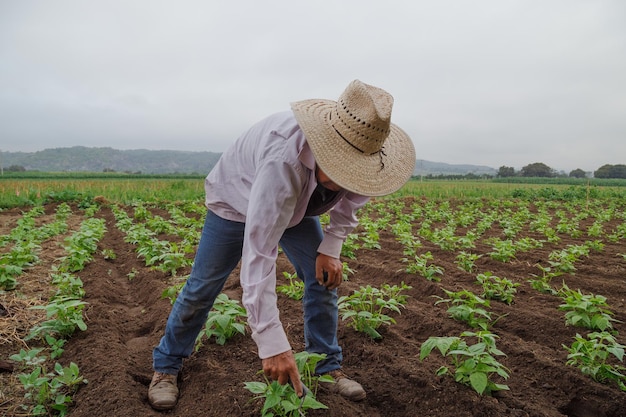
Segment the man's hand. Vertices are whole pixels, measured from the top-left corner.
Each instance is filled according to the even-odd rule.
[[[262,360],[264,374],[271,380],[275,380],[282,385],[291,382],[295,391],[300,398],[303,394],[303,389],[300,377],[293,353],[291,350],[279,354]]]
[[[340,259],[319,253],[316,259],[316,279],[319,284],[325,286],[330,290],[338,288],[343,281],[343,265]]]

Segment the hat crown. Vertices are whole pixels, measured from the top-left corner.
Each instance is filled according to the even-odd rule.
[[[355,80],[351,82],[339,98],[333,116],[332,125],[337,132],[345,141],[364,154],[373,154],[379,152],[383,147],[384,143],[390,132],[393,97],[384,90]]]

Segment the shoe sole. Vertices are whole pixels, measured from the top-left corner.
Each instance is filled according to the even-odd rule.
[[[162,406],[155,404],[149,402],[150,406],[154,409],[158,411],[165,411],[173,409],[176,405],[176,404],[166,406]]]

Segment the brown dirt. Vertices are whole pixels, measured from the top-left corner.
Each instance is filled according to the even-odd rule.
[[[507,382],[511,391],[501,391],[492,396],[482,396],[446,377],[436,377],[435,370],[446,362],[435,352],[423,362],[419,360],[420,344],[432,336],[457,336],[469,327],[446,316],[446,304],[434,305],[436,295],[443,296],[442,289],[480,291],[473,274],[460,271],[455,264],[456,251],[444,251],[426,240],[420,252],[431,250],[436,264],[446,269],[441,282],[431,282],[419,276],[406,273],[401,246],[388,231],[381,234],[381,250],[359,250],[349,265],[355,272],[340,289],[342,296],[368,283],[374,286],[404,282],[412,286],[406,308],[401,315],[393,315],[398,324],[382,328],[383,340],[376,342],[340,323],[339,338],[344,350],[344,370],[362,383],[369,394],[364,402],[352,403],[322,390],[317,398],[330,409],[308,412],[309,416],[529,416],[616,417],[626,415],[626,395],[614,384],[601,384],[581,374],[579,370],[565,365],[567,353],[562,345],[571,345],[577,332],[584,333],[584,329],[565,326],[563,313],[557,309],[561,298],[538,293],[526,281],[537,272],[536,262],[546,263],[550,250],[570,244],[582,244],[588,237],[574,239],[564,236],[558,246],[546,244],[543,248],[520,254],[513,262],[501,263],[484,256],[477,262],[479,272],[488,271],[521,284],[512,306],[493,301],[492,310],[502,317],[491,330],[500,336],[497,347],[508,355],[500,361],[512,371]],[[256,346],[249,336],[237,336],[224,346],[208,343],[185,362],[180,384],[181,392],[179,403],[173,411],[165,413],[152,410],[147,401],[147,388],[151,375],[151,351],[161,337],[171,304],[160,296],[162,291],[176,282],[175,278],[150,270],[123,239],[110,210],[104,207],[97,215],[106,219],[107,232],[98,249],[114,249],[116,260],[106,260],[99,254],[79,275],[84,283],[88,330],[77,333],[67,342],[61,363],[76,362],[89,382],[74,395],[75,404],[70,413],[70,417],[117,416],[259,416],[260,405],[242,385],[247,381],[259,380],[260,362],[256,355]],[[583,293],[605,294],[617,321],[618,341],[624,344],[626,332],[625,286],[626,262],[617,254],[626,252],[623,242],[607,243],[603,252],[596,252],[578,262],[576,273],[561,277],[570,288],[580,288]],[[296,352],[303,349],[301,304],[280,295],[281,318]],[[4,415],[20,415],[21,394],[15,385],[15,378],[4,373],[1,380],[0,411],[7,410]],[[236,270],[227,283],[225,291],[230,297],[240,299],[241,290]],[[22,348],[16,340],[0,342],[0,360]],[[292,270],[288,262],[280,257],[278,273]],[[489,247],[481,243],[474,252],[486,253]],[[496,227],[485,235],[502,236]],[[133,270],[138,271],[132,280],[127,276]],[[0,317],[0,325],[6,325],[7,318]],[[608,231],[618,223],[605,225]]]

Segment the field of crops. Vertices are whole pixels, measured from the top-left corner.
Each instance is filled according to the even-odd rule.
[[[626,204],[623,187],[498,184],[486,182],[412,182],[391,198],[372,200],[360,213],[360,224],[343,247],[345,281],[341,287],[339,340],[344,350],[344,371],[362,383],[368,394],[364,402],[352,403],[333,395],[311,374],[306,381],[316,395],[305,402],[304,413],[310,416],[626,416],[626,369],[623,359],[626,337]],[[0,182],[4,210],[0,212],[0,415],[159,416],[147,403],[147,388],[151,375],[151,352],[161,336],[172,302],[189,272],[205,214],[202,202],[202,179],[30,180]],[[242,298],[237,269],[230,277],[194,353],[186,362],[180,380],[181,398],[172,416],[259,416],[263,409],[276,415],[299,415],[290,404],[298,403],[288,391],[264,383],[255,349],[238,302]],[[303,350],[301,290],[290,263],[279,253],[277,274],[281,319],[295,351]],[[281,393],[284,401],[269,403]]]

